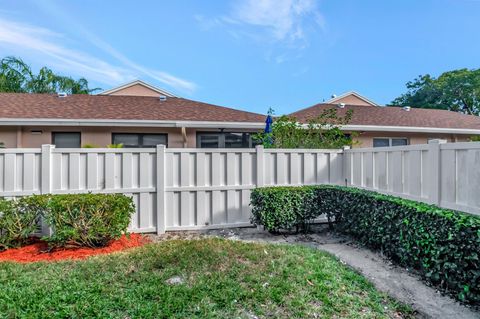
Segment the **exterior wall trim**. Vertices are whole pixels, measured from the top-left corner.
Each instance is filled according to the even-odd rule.
[[[183,127],[188,128],[230,128],[253,129],[259,129],[264,128],[265,123],[261,122],[232,122],[210,121],[181,121],[149,120],[127,120],[105,119],[98,120],[96,119],[46,119],[40,118],[36,119],[20,118],[0,118],[0,126],[95,126],[112,126],[135,127],[175,127],[179,128]],[[480,135],[480,129],[447,128],[427,127],[393,126],[361,125],[345,125],[340,128],[345,131],[367,131],[372,132],[376,131],[389,132],[437,133],[460,134],[467,134]]]
[[[0,126],[10,126],[14,125],[27,126],[112,126],[135,127],[170,127],[179,128],[183,127],[188,128],[240,128],[251,129],[264,128],[265,123],[259,122],[232,122],[210,121],[175,121],[153,120],[124,120],[104,119],[100,120],[92,119],[46,119],[4,118],[0,118]]]

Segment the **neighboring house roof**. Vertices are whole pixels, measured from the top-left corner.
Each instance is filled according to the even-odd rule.
[[[380,106],[380,105],[354,91],[349,91],[339,96],[333,97],[331,99],[324,102],[326,104],[334,104],[344,102],[346,102],[346,104],[356,105],[358,104],[353,101],[359,101],[358,105],[363,105]]]
[[[321,103],[310,107],[290,114],[292,116],[296,117],[299,122],[305,123],[309,120],[319,116],[325,109],[336,108],[338,111],[337,115],[343,115],[349,110],[353,110],[352,118],[349,124],[342,128],[346,130],[367,131],[391,131],[445,133],[474,134],[480,134],[480,117],[445,110],[412,108],[408,111],[401,107],[387,107],[348,105],[341,109],[337,104],[325,104]]]
[[[157,97],[94,95],[70,95],[63,97],[51,94],[0,93],[0,124],[5,125],[14,122],[18,125],[29,125],[22,123],[43,122],[52,122],[44,125],[67,125],[73,121],[77,125],[86,125],[90,123],[97,123],[94,125],[107,125],[111,122],[117,124],[121,123],[136,126],[140,124],[162,126],[197,126],[201,122],[206,122],[218,125],[219,121],[222,127],[227,127],[230,122],[235,127],[242,127],[242,123],[252,123],[253,127],[264,127],[265,116],[263,115],[176,97],[167,97],[165,101]]]
[[[163,89],[156,87],[145,82],[140,80],[136,80],[122,85],[102,92],[97,95],[125,95],[132,96],[130,95],[139,96],[151,96],[154,94],[159,95],[163,95],[169,97],[177,97],[177,96]]]

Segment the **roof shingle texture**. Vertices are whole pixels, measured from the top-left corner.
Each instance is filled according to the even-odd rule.
[[[265,116],[263,115],[181,98],[169,97],[165,102],[156,97],[124,96],[78,95],[70,95],[66,97],[59,97],[53,94],[32,94],[10,93],[0,93],[0,118],[45,119],[67,119],[130,120],[154,120],[177,121],[209,121],[232,122],[265,122]]]
[[[343,109],[331,104],[318,104],[311,107],[295,112],[289,115],[296,117],[301,122],[305,122],[320,115],[325,109],[336,108],[338,115],[345,115],[347,110],[353,110],[352,118],[349,125],[395,126],[416,127],[447,128],[458,129],[480,129],[480,116],[467,115],[445,110],[411,108],[410,111],[406,111],[400,107],[382,107],[372,106],[346,105]]]

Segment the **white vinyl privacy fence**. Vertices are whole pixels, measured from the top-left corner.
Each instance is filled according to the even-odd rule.
[[[123,193],[133,198],[137,210],[131,221],[130,230],[137,232],[162,232],[172,230],[233,227],[249,225],[250,212],[249,201],[251,189],[259,186],[325,184],[343,184],[343,150],[264,150],[261,146],[254,149],[168,149],[161,145],[154,149],[56,149],[49,145],[43,145],[41,149],[0,149],[0,197],[16,197],[33,194],[95,193]]]
[[[369,189],[480,215],[480,143],[461,143],[441,144],[438,140],[426,145],[421,145],[345,150],[294,150],[257,148],[253,149],[169,149],[162,146],[150,149],[56,149],[46,144],[40,149],[0,149],[0,197],[16,197],[33,194],[98,193],[123,193],[133,198],[136,208],[129,230],[137,232],[158,232],[195,229],[249,226],[250,209],[249,204],[250,192],[254,187],[265,186],[330,184],[347,185]]]
[[[444,143],[440,140],[432,140],[429,144],[391,147],[355,149],[345,150],[345,177],[347,185],[364,188],[415,200],[434,204],[442,207],[469,212],[475,214],[480,214],[480,143]]]

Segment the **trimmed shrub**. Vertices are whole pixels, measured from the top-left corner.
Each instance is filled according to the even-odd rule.
[[[132,199],[122,194],[89,194],[47,195],[48,201],[45,217],[46,223],[52,228],[53,232],[51,236],[43,238],[53,247],[65,247],[76,246],[97,247],[106,246],[112,239],[117,239],[127,231],[131,216],[135,212],[135,208]]]
[[[31,204],[29,198],[22,198],[17,201],[1,199],[0,202],[0,250],[21,246],[26,243],[30,236],[37,230],[38,224],[38,213],[29,205]]]
[[[272,187],[270,188],[256,188],[251,194],[251,199],[252,213],[251,222],[256,225],[262,225],[267,230],[272,233],[279,233],[281,229],[290,231],[294,229],[297,231],[301,230],[306,231],[309,224],[318,214],[318,209],[316,205],[315,187]]]
[[[305,214],[313,218],[324,213],[335,219],[335,226],[338,231],[351,235],[362,243],[381,252],[400,265],[416,269],[427,282],[465,302],[480,305],[480,217],[440,208],[435,206],[369,191],[352,188],[324,185],[307,188],[305,203],[312,202],[311,194],[313,189],[316,204],[312,205],[302,205],[302,209],[316,210]],[[263,188],[252,191],[252,201],[253,211],[266,209],[268,214],[275,214],[280,208],[273,209],[263,203],[273,197],[267,197],[271,192]],[[278,190],[275,198],[290,197],[284,193],[297,193],[296,201],[301,203],[302,187],[283,187]],[[254,207],[258,203],[262,203],[262,206]]]

